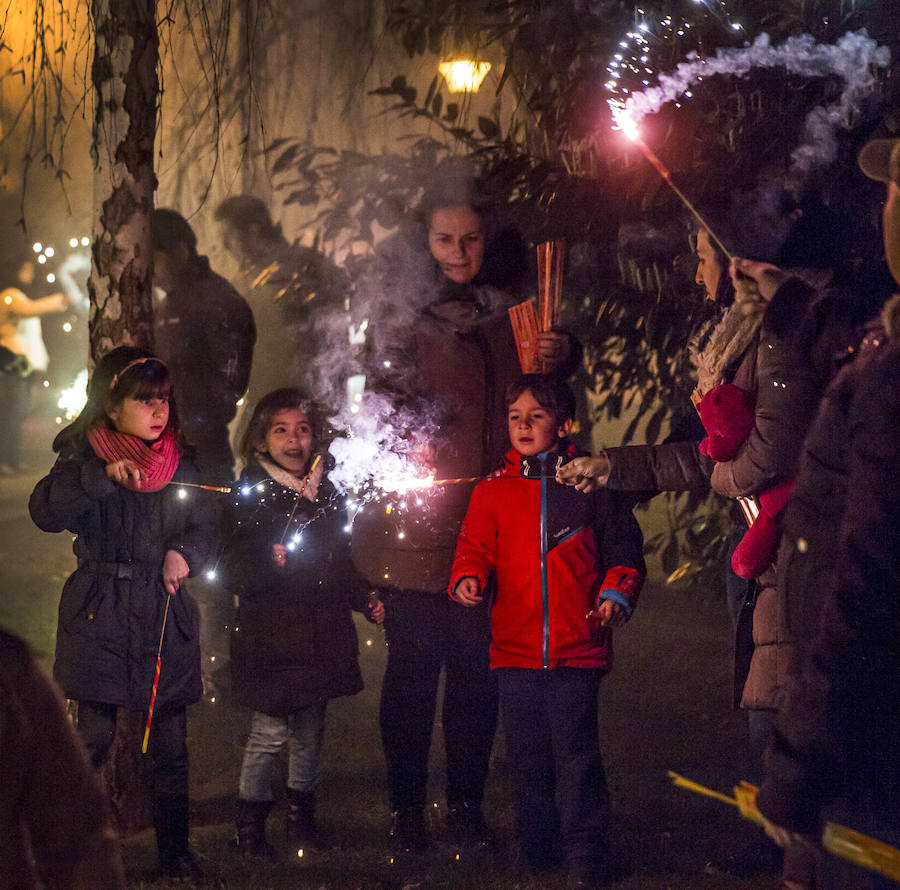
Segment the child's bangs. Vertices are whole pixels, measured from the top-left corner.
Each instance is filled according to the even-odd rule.
[[[125,390],[124,397],[138,400],[156,398],[170,398],[172,394],[172,382],[167,368],[161,361],[150,361],[135,367],[129,371],[122,382],[122,389]]]

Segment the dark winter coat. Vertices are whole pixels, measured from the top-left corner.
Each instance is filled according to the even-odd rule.
[[[104,465],[85,440],[61,453],[48,476],[39,481],[28,504],[33,521],[45,532],[70,531],[76,535],[73,547],[79,565],[65,584],[60,602],[54,676],[68,698],[113,704],[138,711],[148,709],[167,595],[161,578],[165,552],[173,549],[183,555],[193,575],[201,570],[215,547],[216,531],[209,493],[172,484],[155,493],[133,492],[109,479]],[[201,692],[198,618],[196,604],[184,589],[171,598],[162,650],[162,666],[155,708],[182,706],[200,699]],[[183,457],[172,481],[198,482],[192,466]]]
[[[390,359],[391,373],[372,376],[372,388],[390,395],[396,407],[395,419],[408,409],[416,433],[422,433],[426,421],[433,426],[434,473],[438,479],[481,477],[493,471],[508,446],[505,400],[506,387],[522,373],[507,309],[514,301],[495,289],[457,288],[420,312],[410,330],[399,332],[407,341]],[[419,508],[407,498],[406,508],[387,513],[383,502],[370,503],[354,518],[353,560],[372,584],[403,589],[437,592],[445,590],[453,560],[459,528],[474,487],[474,480],[429,490]],[[571,361],[559,373],[567,376],[580,359],[580,348],[573,342]]]
[[[796,474],[801,445],[832,368],[822,356],[831,355],[831,341],[839,339],[833,330],[809,330],[817,292],[797,278],[783,283],[768,306],[756,339],[744,354],[730,382],[750,393],[755,403],[755,426],[731,460],[714,463],[692,442],[677,442],[654,446],[634,446],[607,449],[611,467],[608,486],[615,489],[700,490],[710,487],[726,497],[756,496]],[[753,614],[753,655],[741,698],[743,708],[775,708],[789,669],[792,652],[785,619],[777,601],[775,571],[771,568],[758,579],[759,589]]]
[[[23,642],[0,630],[0,887],[21,890],[64,887],[70,890],[118,890],[126,887],[117,838],[102,784],[88,760],[87,753],[64,709],[64,704],[55,686],[40,670]]]
[[[900,645],[900,447],[900,344],[894,338],[845,369],[832,384],[806,440],[792,499],[788,506],[780,564],[786,611],[792,633],[801,642],[798,674],[792,680],[767,759],[768,775],[757,797],[760,810],[775,823],[797,831],[813,831],[821,807],[841,794],[851,818],[865,811],[868,819],[848,823],[896,845],[900,839]]]
[[[599,597],[618,602],[629,616],[636,603],[645,572],[641,531],[630,509],[623,507],[618,496],[603,489],[587,496],[551,478],[558,464],[577,455],[577,451],[524,459],[514,448],[507,453],[501,471],[477,484],[459,536],[449,589],[451,596],[462,577],[477,577],[483,590],[492,574],[496,579],[496,596],[491,609],[491,667],[552,668],[563,666],[609,670],[612,665],[612,630],[586,618]]]
[[[223,541],[222,569],[226,588],[240,599],[231,642],[231,670],[236,698],[248,708],[275,716],[286,716],[317,702],[359,692],[363,687],[358,661],[358,641],[350,609],[365,610],[367,586],[351,565],[344,504],[331,485],[322,481],[315,504],[274,482],[258,465],[250,465],[240,477]],[[287,546],[299,532],[299,540],[287,551],[285,567],[276,565],[271,546],[284,540]]]

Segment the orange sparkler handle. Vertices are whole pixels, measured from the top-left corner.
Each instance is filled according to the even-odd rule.
[[[141,749],[143,754],[147,754],[150,730],[157,692],[161,668],[161,657],[158,655],[156,663],[156,668],[149,707],[147,721]]]
[[[321,455],[316,455],[311,465],[309,470],[303,480],[302,485],[296,496],[295,501],[279,543],[283,543],[295,514],[299,502],[306,490],[310,477],[321,459]]]
[[[231,493],[232,489],[231,487],[216,486],[203,484],[182,482],[171,481],[166,484],[185,487],[194,487],[205,490],[222,493]]]
[[[166,602],[162,624],[157,656],[155,674],[148,711],[148,715],[142,745],[142,753],[146,755],[148,748],[149,736],[157,693],[161,670],[161,652],[166,626],[167,619],[171,598],[171,594],[167,594]]]

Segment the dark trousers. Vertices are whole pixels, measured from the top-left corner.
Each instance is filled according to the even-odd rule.
[[[152,785],[150,789],[154,795],[188,796],[188,764],[186,707],[159,710],[154,712],[149,738],[148,749],[152,764],[151,777]],[[109,753],[114,736],[117,707],[110,704],[84,701],[78,703],[78,730],[87,748],[93,765],[98,768],[103,764]]]
[[[428,758],[441,669],[445,669],[445,689],[442,715],[447,767],[447,806],[481,807],[497,719],[497,687],[489,669],[489,614],[486,603],[470,609],[454,602],[444,593],[399,591],[387,597],[385,627],[389,650],[380,706],[380,722],[392,810],[424,807],[426,795]]]
[[[560,667],[552,670],[501,668],[497,670],[507,758],[512,781],[516,834],[526,860],[536,868],[554,863],[560,838],[567,865],[590,866],[599,862],[603,852],[603,835],[608,815],[609,797],[599,745],[597,701],[601,672],[597,670]]]
[[[148,752],[151,758],[151,769],[148,777],[152,800],[153,819],[160,861],[164,868],[175,863],[188,852],[189,815],[187,730],[186,707],[159,710],[154,712],[148,744]],[[87,748],[93,765],[98,769],[107,758],[114,738],[117,706],[105,703],[79,701],[78,706],[78,730]]]

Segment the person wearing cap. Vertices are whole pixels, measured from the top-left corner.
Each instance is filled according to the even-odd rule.
[[[897,885],[883,876],[819,851],[818,840],[827,821],[845,825],[900,848],[900,531],[900,449],[896,446],[900,420],[900,294],[890,298],[882,313],[883,328],[869,335],[854,361],[841,371],[830,386],[804,444],[796,484],[786,511],[780,561],[784,568],[784,603],[799,649],[766,758],[766,774],[756,801],[771,837],[783,847],[801,844],[818,852],[816,887],[863,890]],[[900,139],[880,139],[867,142],[858,158],[863,174],[888,186],[883,215],[883,236],[887,263],[900,284]],[[735,272],[752,279],[763,293],[773,285],[779,271],[738,261]]]

